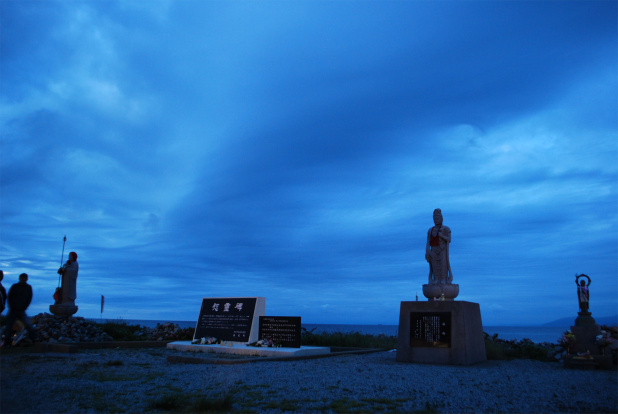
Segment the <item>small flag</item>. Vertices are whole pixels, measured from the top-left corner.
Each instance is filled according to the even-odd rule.
[[[101,313],[103,313],[104,307],[104,295],[101,295]]]

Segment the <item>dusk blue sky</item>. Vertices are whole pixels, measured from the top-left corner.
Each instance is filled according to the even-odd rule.
[[[197,320],[202,297],[264,296],[267,316],[300,316],[305,323],[398,324],[400,301],[423,299],[421,285],[427,282],[428,265],[424,258],[426,235],[435,208],[440,208],[453,235],[450,250],[454,283],[461,285],[458,300],[479,302],[485,325],[534,325],[578,314],[574,274],[583,272],[592,278],[590,311],[597,317],[618,314],[618,3],[614,1],[99,1],[3,1],[1,6],[0,119],[1,149],[0,263],[7,289],[23,271],[29,274],[35,297],[28,313],[48,312],[58,280],[63,235],[67,236],[65,255],[76,250],[80,267],[76,316],[99,318],[101,294],[107,298],[103,318]]]

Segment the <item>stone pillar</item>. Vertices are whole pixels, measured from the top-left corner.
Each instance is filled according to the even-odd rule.
[[[599,347],[596,343],[596,336],[600,334],[601,328],[592,317],[590,312],[578,312],[578,316],[575,320],[575,325],[571,327],[571,331],[575,336],[576,343],[574,349],[574,353],[585,353],[589,351],[592,355],[597,355],[601,353]]]

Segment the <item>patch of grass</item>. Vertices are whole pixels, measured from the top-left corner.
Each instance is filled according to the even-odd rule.
[[[426,402],[424,407],[426,408],[418,410],[412,412],[414,413],[419,414],[435,414],[439,413],[438,408],[438,406],[434,403]]]
[[[342,399],[331,401],[330,404],[324,409],[333,411],[336,413],[350,413],[348,412],[372,413],[373,411],[368,408],[366,403],[360,401],[344,398],[346,399]]]
[[[183,391],[183,389],[179,387],[169,384],[164,384],[166,385],[162,385],[158,391],[153,394],[153,395],[157,395],[161,392],[161,388],[165,388],[167,391],[165,392],[172,393],[182,393]]]
[[[535,344],[530,344],[520,347],[519,353],[516,353],[516,358],[520,358],[536,360],[541,361],[546,361],[550,360],[548,352],[546,348],[541,345]]]
[[[244,400],[248,399],[254,401],[261,401],[265,399],[265,397],[261,391],[269,386],[267,385],[257,385],[253,386],[242,384],[244,385],[237,386],[231,391],[235,395],[237,394],[243,397]],[[274,394],[278,391],[274,390],[268,390],[266,394]]]
[[[150,383],[158,378],[162,375],[165,375],[165,372],[160,372],[152,371],[144,375],[141,375],[140,378],[142,384],[146,384]]]
[[[397,338],[393,336],[387,336],[382,334],[377,336],[368,334],[362,334],[358,332],[350,332],[346,333],[338,332],[325,332],[315,333],[305,330],[301,338],[301,344],[307,346],[320,346],[343,347],[365,348],[388,349],[394,349],[397,345]]]
[[[486,356],[488,360],[504,360],[508,359],[506,355],[506,351],[505,347],[498,343],[491,341],[485,341]]]
[[[157,373],[150,373],[145,376],[134,373],[120,373],[112,367],[123,365],[122,361],[111,361],[101,364],[96,361],[86,361],[88,362],[77,363],[72,373],[59,374],[60,377],[65,378],[85,378],[100,382],[109,381],[113,381],[117,382],[128,381],[146,380],[150,381],[156,377]]]
[[[299,410],[298,401],[296,400],[289,400],[285,399],[281,401],[271,402],[267,403],[269,404],[264,405],[264,408],[270,409],[274,409],[282,411],[294,411]]]
[[[399,410],[403,403],[409,400],[405,399],[400,399],[378,398],[362,398],[361,401],[373,405],[373,410],[381,409],[386,411],[391,412]]]
[[[118,399],[118,395],[116,395],[114,399],[110,399],[108,393],[101,391],[94,391],[87,393],[85,398],[80,398],[77,403],[77,407],[85,411],[89,411],[96,410],[96,412],[114,413],[122,413],[126,411],[118,405],[123,405]]]
[[[119,320],[117,321],[111,321],[103,323],[95,323],[98,327],[109,335],[116,341],[141,341],[146,339],[144,336],[139,334],[143,329],[140,325],[130,325],[123,321]]]
[[[180,393],[165,393],[157,398],[153,400],[148,404],[148,408],[157,410],[176,411],[180,411],[184,406],[184,396]]]
[[[148,410],[160,410],[177,412],[198,413],[213,413],[228,412],[232,411],[233,401],[231,393],[219,398],[213,398],[198,394],[198,395],[182,393],[166,393],[148,403]]]
[[[141,362],[139,363],[134,363],[133,365],[140,367],[149,367],[153,365],[150,363],[145,362]]]
[[[93,379],[99,382],[129,382],[141,380],[143,376],[136,374],[119,374],[111,372],[106,372],[100,371],[93,376]]]
[[[230,394],[228,394],[221,398],[208,398],[201,396],[193,400],[191,406],[191,412],[231,412],[233,404],[233,400]]]
[[[38,354],[24,354],[19,356],[12,365],[12,368],[18,369],[22,369],[27,368],[33,366],[41,366],[41,364],[46,364],[55,362],[60,361],[66,361],[66,359],[62,357],[47,356],[43,358]],[[3,367],[4,370],[7,367]]]
[[[126,400],[129,398],[133,399],[133,397],[124,392],[119,392],[114,394],[114,398],[110,398],[109,393],[92,387],[87,387],[69,397],[72,405],[80,409],[78,412],[117,413],[122,413],[126,412],[125,406],[130,403]]]
[[[548,353],[548,349],[542,345],[533,343],[513,343],[506,341],[502,342],[498,342],[486,339],[485,344],[487,359],[490,360],[501,360],[524,359],[528,359],[542,361],[549,361],[551,360]]]

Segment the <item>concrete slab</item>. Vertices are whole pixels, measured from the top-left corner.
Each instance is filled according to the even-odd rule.
[[[330,354],[330,347],[325,347],[303,346],[300,348],[289,348],[257,347],[247,346],[243,343],[230,343],[230,346],[223,346],[218,344],[214,345],[209,345],[193,344],[189,341],[177,341],[166,344],[168,349],[191,352],[197,352],[227,354],[254,356],[279,357],[292,356],[305,356],[326,354]]]

